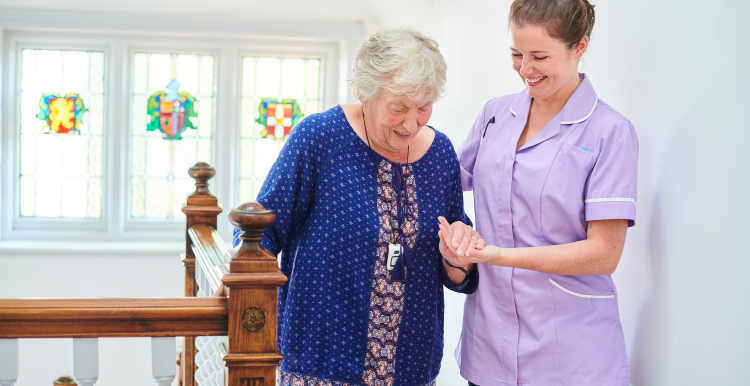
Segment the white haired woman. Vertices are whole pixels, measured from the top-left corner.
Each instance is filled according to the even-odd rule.
[[[443,287],[470,294],[477,288],[478,274],[447,265],[439,251],[438,216],[442,216],[452,221],[468,221],[464,213],[457,155],[447,136],[426,125],[445,84],[446,65],[435,41],[409,28],[382,27],[372,33],[356,53],[351,87],[361,104],[337,106],[325,112],[308,116],[293,130],[256,199],[277,214],[275,224],[264,233],[263,245],[275,255],[281,252],[281,268],[290,281],[279,290],[278,345],[284,357],[279,370],[279,385],[433,385],[440,367],[443,350]]]

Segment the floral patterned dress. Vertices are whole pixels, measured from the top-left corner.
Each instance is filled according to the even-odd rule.
[[[478,276],[473,272],[461,286],[454,286],[446,275],[438,249],[437,216],[444,216],[450,221],[468,221],[464,214],[458,164],[453,146],[444,134],[437,132],[433,143],[422,158],[407,165],[393,163],[370,150],[349,125],[341,108],[337,106],[326,112],[307,117],[292,132],[259,193],[258,202],[277,213],[276,222],[264,234],[263,244],[272,253],[281,255],[281,268],[290,281],[279,289],[278,344],[284,358],[279,369],[278,385],[330,386],[369,385],[380,386],[432,386],[440,368],[443,350],[443,287],[463,293],[472,293],[478,285]],[[394,280],[386,267],[388,245],[398,237],[408,252],[410,263],[404,270],[404,280]],[[393,219],[403,230],[397,236]]]

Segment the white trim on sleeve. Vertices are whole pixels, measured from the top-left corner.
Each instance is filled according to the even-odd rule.
[[[466,175],[471,178],[473,178],[473,175],[468,172],[460,166],[460,168],[461,172],[462,172]]]
[[[550,278],[549,279],[550,282],[561,290],[565,292],[574,296],[585,298],[604,299],[610,298],[614,298],[616,296],[612,295],[605,295],[601,296],[593,295],[586,295],[574,292],[567,289],[563,287]]]
[[[595,199],[587,199],[583,202],[585,203],[589,203],[606,202],[631,202],[635,203],[635,200],[631,198],[597,198]]]

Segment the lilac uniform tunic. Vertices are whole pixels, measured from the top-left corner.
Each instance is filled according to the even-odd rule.
[[[531,247],[572,243],[587,237],[587,220],[628,219],[631,227],[635,222],[635,210],[638,152],[638,141],[632,123],[598,98],[588,78],[581,73],[582,82],[561,111],[533,138],[516,151],[516,146],[527,120],[531,99],[526,92],[493,99],[485,105],[459,152],[463,189],[474,191],[477,230],[489,244],[501,247]],[[616,289],[610,276],[558,275],[521,269],[479,264],[478,269],[481,278],[477,292],[468,297],[465,305],[462,336],[456,355],[463,377],[481,386],[530,385],[628,386],[629,368],[618,310]],[[486,125],[494,115],[495,123]]]

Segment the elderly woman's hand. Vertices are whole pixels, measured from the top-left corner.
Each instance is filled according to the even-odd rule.
[[[439,227],[447,243],[447,247],[451,250],[452,253],[459,257],[470,256],[469,251],[482,250],[487,245],[483,238],[470,226],[458,221],[450,225],[444,217],[440,216],[437,218],[440,222]]]
[[[457,221],[450,225],[445,218],[441,216],[438,218],[440,222],[438,235],[440,239],[439,245],[439,249],[446,263],[446,270],[450,279],[454,284],[458,285],[465,279],[465,275],[474,269],[474,263],[466,260],[470,259],[465,255],[465,251],[471,250],[474,251],[483,249],[487,245],[482,237],[469,226]],[[457,249],[461,249],[461,255],[458,254]]]

